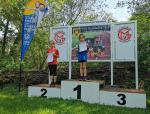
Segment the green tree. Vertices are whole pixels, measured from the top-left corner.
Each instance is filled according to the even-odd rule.
[[[90,0],[92,1],[86,0],[48,0],[49,2],[49,10],[48,14],[43,20],[36,33],[35,37],[32,42],[30,47],[25,57],[24,62],[26,69],[42,69],[44,68],[45,54],[44,54],[47,48],[48,42],[48,36],[50,36],[49,32],[51,27],[63,22],[67,23],[70,25],[74,23],[79,17],[81,13],[87,13],[85,12],[94,8],[94,4],[99,3],[101,9],[104,2],[104,0]],[[4,0],[0,0],[1,4],[0,5],[0,19],[1,17],[0,23],[0,27],[2,34],[3,32],[2,45],[2,50],[4,53],[1,53],[0,58],[1,56],[1,61],[3,61],[3,65],[1,64],[2,68],[6,68],[4,66],[8,66],[7,69],[14,67],[14,68],[18,69],[19,59],[20,55],[21,37],[22,20],[24,4],[30,0],[22,0],[25,2],[23,2],[19,0],[8,0],[4,2],[2,1]],[[4,56],[4,54],[7,46],[6,45],[10,44],[10,41],[12,46],[11,47],[10,52],[9,54]],[[5,60],[10,62],[5,62]],[[12,33],[12,35],[9,34]],[[16,65],[13,64],[16,63]]]
[[[136,11],[141,10],[139,9],[143,7],[140,7],[147,4],[147,6],[150,2],[150,0],[118,0],[117,6],[122,7],[127,6],[127,7],[131,13],[138,12]],[[144,11],[149,12],[150,11],[150,7],[148,7],[144,9],[146,10]]]
[[[133,20],[137,20],[138,26],[137,25],[138,29],[138,42],[139,62],[142,67],[147,69],[147,72],[150,71],[149,67],[150,63],[150,13],[148,12],[147,11],[147,7],[150,7],[150,3],[148,4],[144,4],[137,7],[136,8],[135,12],[132,15],[130,19]]]
[[[124,7],[122,6],[128,6],[129,11],[133,14],[132,15],[130,19],[131,20],[137,20],[137,25],[138,41],[138,52],[139,60],[140,70],[144,70],[144,72],[148,73],[150,71],[149,67],[150,63],[150,47],[149,49],[150,45],[150,0],[125,0],[123,1],[123,0],[118,2],[118,6]]]

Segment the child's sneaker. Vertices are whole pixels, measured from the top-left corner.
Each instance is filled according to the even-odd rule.
[[[79,81],[83,81],[83,76],[80,76],[79,79]]]
[[[55,85],[53,81],[50,85],[50,87],[55,87]]]
[[[87,77],[85,75],[83,78],[83,81],[86,81],[87,79]]]

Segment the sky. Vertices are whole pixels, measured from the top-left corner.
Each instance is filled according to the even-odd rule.
[[[106,3],[108,6],[108,8],[105,8],[105,10],[107,13],[111,13],[114,19],[120,21],[118,22],[127,21],[131,14],[129,14],[127,7],[120,8],[116,8],[116,3],[119,1],[117,0],[107,0]]]

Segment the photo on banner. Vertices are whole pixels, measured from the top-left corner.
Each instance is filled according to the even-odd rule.
[[[110,50],[111,44],[111,26],[107,24],[103,24],[105,25],[98,25],[84,26],[80,26],[72,27],[72,60],[77,60],[78,49],[79,41],[79,36],[80,34],[84,34],[85,35],[85,39],[88,46],[88,60],[110,60],[111,58],[111,48]]]

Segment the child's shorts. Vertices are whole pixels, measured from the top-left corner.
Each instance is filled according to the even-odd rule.
[[[56,76],[57,74],[57,64],[49,64],[48,67],[49,67],[50,75],[52,76]]]
[[[87,51],[83,51],[85,52],[78,52],[78,62],[87,62]]]

